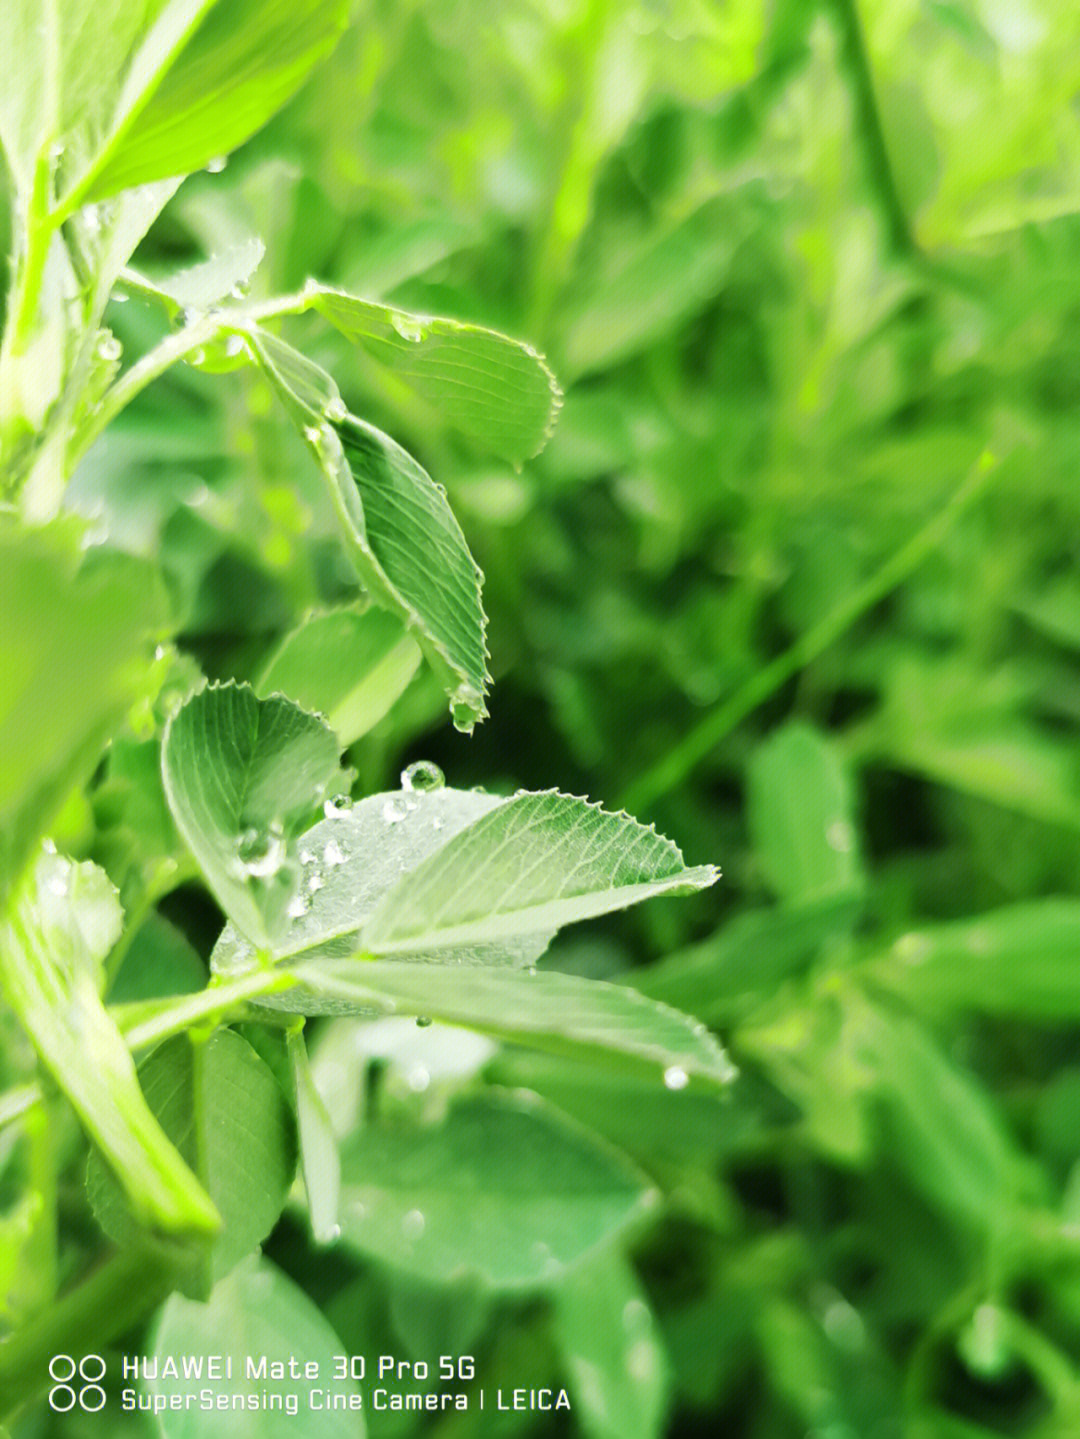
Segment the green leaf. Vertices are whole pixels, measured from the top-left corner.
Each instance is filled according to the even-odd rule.
[[[296,1099],[298,1133],[301,1159],[313,1234],[318,1242],[328,1243],[338,1236],[340,1181],[340,1158],[331,1120],[324,1102],[314,1082],[302,1030],[289,1030],[287,1041]]]
[[[398,617],[385,610],[355,606],[310,614],[285,636],[263,670],[255,689],[264,696],[276,691],[287,695],[306,709],[324,714],[343,748],[352,744],[381,720],[409,684],[422,658],[421,650]]]
[[[205,987],[207,975],[204,962],[187,938],[158,912],[152,910],[131,942],[108,993],[110,1006],[184,994],[197,993]]]
[[[331,815],[308,830],[297,850],[303,874],[302,901],[279,945],[279,952],[312,956],[352,956],[359,946],[358,931],[380,900],[399,880],[403,872],[413,868],[484,813],[505,802],[500,796],[442,788],[433,791],[407,790],[372,795],[354,805],[331,807]],[[211,957],[213,972],[224,977],[244,974],[260,963],[252,945],[230,924],[223,931]],[[451,958],[492,961],[490,950],[464,952]],[[265,1002],[290,1009],[294,997],[284,993]],[[522,963],[538,956],[544,945],[522,953]]]
[[[78,137],[79,159],[84,159],[95,135],[100,134],[129,59],[143,32],[164,7],[163,0],[138,0],[101,6],[78,0],[44,6],[36,0],[13,0],[0,9],[0,139],[20,190],[28,191],[35,162],[44,145],[51,143],[63,150]]]
[[[216,1285],[207,1303],[195,1302],[174,1294],[166,1302],[153,1335],[153,1352],[162,1363],[168,1356],[218,1354],[232,1357],[232,1379],[214,1383],[215,1393],[229,1398],[228,1433],[238,1439],[294,1439],[307,1423],[283,1409],[263,1408],[262,1396],[286,1388],[299,1397],[299,1414],[311,1413],[313,1391],[325,1398],[336,1359],[345,1347],[315,1304],[300,1288],[266,1260],[252,1258]],[[160,1396],[165,1405],[155,1421],[164,1439],[218,1439],[222,1431],[222,1412],[200,1410],[198,1396],[207,1386],[206,1376],[146,1381],[150,1394]],[[327,1408],[316,1417],[319,1439],[363,1439],[366,1432],[362,1415],[357,1409]],[[310,1363],[319,1374],[319,1379],[289,1378],[286,1386],[265,1377],[247,1378],[247,1357],[283,1366],[287,1374],[292,1360],[303,1370]],[[349,1380],[336,1380],[329,1392],[359,1398],[356,1385]],[[171,1407],[169,1400],[190,1398],[190,1407]]]
[[[232,151],[275,114],[337,42],[347,23],[348,4],[341,0],[168,0],[145,8],[147,25],[134,48],[123,78],[110,111],[100,142],[88,149],[84,166],[74,177],[59,203],[61,214],[145,183],[191,172]],[[96,27],[107,30],[111,21],[97,15]]]
[[[777,732],[755,752],[748,771],[748,818],[756,850],[770,884],[786,904],[807,904],[840,894],[858,892],[864,884],[854,820],[851,776],[833,745],[808,725],[795,722]]]
[[[128,270],[124,277],[128,287],[160,300],[173,319],[183,311],[205,311],[230,298],[238,298],[237,291],[244,292],[265,254],[265,244],[256,237],[250,237],[201,262],[161,278],[152,279]]]
[[[110,554],[93,563],[79,552],[76,529],[67,524],[27,531],[19,528],[0,513],[0,711],[0,902],[73,786],[93,768],[131,703],[156,688],[155,672],[149,665],[152,631],[165,620],[165,602],[152,567],[130,557]]]
[[[375,795],[316,825],[304,836],[299,852],[306,879],[288,933],[278,937],[277,954],[283,960],[304,960],[305,990],[266,997],[266,1005],[306,1013],[329,1013],[380,1003],[374,989],[377,966],[355,964],[354,954],[436,960],[456,973],[441,1002],[452,1004],[477,977],[458,971],[458,966],[527,965],[541,955],[558,927],[662,894],[699,888],[717,877],[711,866],[687,870],[675,845],[623,815],[610,815],[580,800],[550,792],[508,799],[438,787]],[[618,1032],[636,1005],[645,1028],[664,1034],[663,1008],[614,988],[598,1015],[582,997],[576,1046],[587,1041],[593,1025]],[[468,1012],[458,1008],[443,1015],[452,1022],[490,1026],[525,993],[508,979],[506,991],[476,989]],[[250,943],[226,927],[211,958],[215,974],[242,975],[260,963]],[[428,966],[412,979],[408,966],[382,966],[395,1003],[441,981]],[[545,975],[544,983],[569,987],[564,1002],[579,982],[568,976]],[[528,1013],[508,1025],[529,1029],[537,1019],[531,994]],[[684,1039],[692,1022],[673,1015]],[[543,1032],[550,1021],[541,1018],[535,1030]]]
[[[960,1009],[1060,1023],[1080,1016],[1080,902],[1066,898],[1049,898],[1020,904],[961,921],[911,930],[895,942],[888,954],[871,967],[876,982],[935,1013]]]
[[[642,1068],[640,1072],[608,1062],[597,1063],[598,1055],[548,1052],[535,1046],[506,1048],[487,1066],[487,1078],[504,1085],[533,1091],[622,1150],[671,1190],[685,1182],[688,1175],[714,1174],[722,1157],[749,1143],[760,1142],[764,1124],[773,1117],[752,1094],[753,1079],[736,1078],[722,1089],[693,1083],[682,1089],[670,1089],[656,1082],[656,1071]],[[783,1109],[774,1103],[773,1112]]]
[[[139,1065],[139,1075],[147,1101],[171,1141],[200,1176],[224,1223],[220,1234],[197,1264],[198,1273],[189,1281],[202,1288],[222,1278],[270,1232],[279,1217],[294,1176],[296,1156],[292,1116],[272,1071],[245,1040],[230,1030],[219,1030],[207,1042],[182,1035],[164,1043]],[[91,1155],[86,1186],[95,1215],[107,1234],[121,1246],[138,1241],[138,1228],[115,1180],[96,1155]]]
[[[166,796],[177,826],[199,863],[209,886],[234,924],[258,946],[268,947],[285,922],[285,912],[296,891],[300,876],[293,841],[327,793],[343,783],[335,737],[324,722],[280,696],[260,700],[248,686],[231,684],[207,688],[187,701],[170,720],[163,742],[163,771]]]
[[[45,853],[16,894],[7,916],[0,920],[0,983],[5,997],[29,1035],[45,1067],[67,1098],[117,1177],[136,1213],[145,1223],[171,1231],[191,1232],[213,1230],[219,1222],[215,1209],[162,1130],[141,1092],[132,1060],[119,1030],[101,1003],[102,961],[121,928],[120,906],[104,875],[92,865],[75,865],[61,856]]]
[[[656,1319],[632,1269],[618,1249],[607,1248],[564,1274],[553,1290],[554,1334],[568,1371],[578,1422],[591,1439],[656,1439],[663,1432],[667,1383],[667,1362]]]
[[[312,449],[326,479],[349,555],[373,603],[398,615],[413,633],[449,696],[455,725],[468,733],[487,712],[483,701],[488,684],[485,616],[479,595],[482,578],[443,491],[411,456],[386,435],[346,413],[331,377],[284,343],[257,330],[249,336],[253,351]]]
[[[671,1089],[684,1088],[693,1075],[712,1085],[726,1085],[736,1073],[720,1045],[699,1023],[628,988],[551,971],[380,961],[319,959],[289,967],[308,993],[289,991],[279,997],[281,1007],[314,1013],[345,1011],[403,1013],[441,1020],[553,1053],[589,1059],[606,1067],[662,1075]]]
[[[610,814],[582,799],[549,792],[519,794],[480,819],[409,873],[384,898],[361,930],[361,946],[373,955],[439,951],[551,932],[567,924],[613,911],[663,893],[685,893],[714,884],[719,874],[711,865],[688,869],[677,846],[624,814]]]
[[[453,1106],[442,1122],[425,1128],[370,1126],[359,1131],[343,1149],[342,1243],[383,1263],[437,1283],[461,1283],[474,1278],[496,1289],[539,1288],[598,1245],[612,1241],[644,1217],[657,1198],[639,1172],[622,1156],[536,1100],[501,1098],[489,1094],[470,1097]]]
[[[491,330],[450,319],[417,315],[309,282],[305,292],[312,307],[434,412],[440,422],[459,432],[480,449],[517,465],[539,453],[550,437],[561,402],[561,392],[549,367],[532,347]]]

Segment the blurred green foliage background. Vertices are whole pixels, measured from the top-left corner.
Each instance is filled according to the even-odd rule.
[[[559,940],[545,964],[631,983],[716,1025],[742,1072],[727,1102],[631,1088],[542,1057],[503,1053],[492,1075],[538,1091],[633,1155],[664,1191],[664,1215],[628,1253],[654,1317],[621,1389],[579,1402],[570,1429],[543,1415],[368,1417],[373,1435],[564,1432],[625,1439],[721,1432],[750,1439],[949,1439],[1080,1434],[1080,665],[1080,427],[1080,20],[1072,6],[1040,0],[370,0],[329,65],[224,171],[187,182],[136,259],[154,274],[259,234],[269,243],[254,295],[319,279],[414,310],[478,321],[528,340],[547,355],[567,394],[550,446],[519,472],[481,460],[340,340],[313,331],[300,342],[334,373],[352,410],[390,431],[445,485],[485,575],[495,685],[491,718],[468,740],[445,724],[445,700],[424,671],[350,758],[371,790],[419,754],[441,763],[452,785],[558,786],[653,819],[694,861],[720,862],[724,882],[692,900],[662,901]],[[114,425],[77,474],[68,499],[131,548],[161,554],[185,617],[184,641],[210,674],[249,676],[306,608],[344,593],[323,501],[254,371],[222,379],[176,370]],[[486,1333],[490,1371],[514,1386],[566,1381],[553,1334],[589,1328],[586,1292],[561,1320],[544,1303],[504,1303],[494,1324],[450,1296],[386,1288],[285,1230],[270,1247],[356,1347]],[[136,299],[109,316],[129,347],[150,342],[163,323]],[[766,685],[761,673],[816,631],[820,640]],[[922,533],[926,552],[874,579]]]

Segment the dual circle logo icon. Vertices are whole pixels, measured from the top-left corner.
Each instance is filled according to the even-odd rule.
[[[66,1413],[77,1407],[86,1412],[99,1412],[106,1404],[106,1392],[99,1381],[105,1377],[106,1364],[102,1355],[90,1354],[77,1361],[71,1355],[57,1354],[49,1362],[49,1376],[54,1381],[48,1397],[49,1406],[56,1412]]]

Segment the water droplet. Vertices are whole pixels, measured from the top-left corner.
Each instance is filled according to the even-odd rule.
[[[118,304],[123,304],[128,302],[130,297],[125,293],[121,291],[117,291],[110,296],[113,303]]]
[[[421,1211],[414,1209],[404,1215],[401,1224],[403,1236],[409,1240],[415,1240],[421,1238],[426,1228],[426,1220]]]
[[[331,1243],[335,1242],[341,1237],[342,1231],[341,1226],[335,1222],[325,1231],[324,1242]]]
[[[42,847],[45,853],[52,855],[57,854],[57,847],[54,841],[50,839],[44,839],[42,842]]]
[[[283,846],[281,834],[273,828],[263,832],[254,827],[249,827],[237,839],[237,854],[246,877],[262,878],[271,876],[280,869],[283,857]]]
[[[426,1091],[430,1084],[430,1073],[424,1065],[416,1064],[409,1069],[407,1076],[407,1082],[411,1091],[418,1093]]]
[[[685,1088],[689,1082],[689,1076],[683,1068],[677,1066],[673,1066],[664,1070],[663,1081],[667,1089],[675,1091]]]
[[[403,790],[429,793],[442,789],[445,783],[444,774],[438,766],[431,762],[421,760],[413,763],[401,772],[400,781]]]
[[[346,862],[347,856],[345,851],[336,840],[329,840],[324,848],[323,857],[326,864],[332,867],[340,866]]]
[[[339,423],[347,418],[348,411],[344,401],[338,395],[329,400],[324,408],[325,418],[333,423]]]
[[[198,347],[186,357],[189,364],[194,367],[198,367],[204,364],[206,360],[206,350],[202,347]]]
[[[218,156],[210,160],[205,167],[207,172],[211,174],[218,174],[225,170],[227,163],[227,156]]]
[[[337,818],[348,813],[353,808],[353,801],[350,795],[341,792],[326,800],[323,805],[324,816],[329,819]]]
[[[312,425],[306,425],[303,429],[303,433],[306,440],[317,447],[321,439],[321,433],[319,427]]]
[[[154,654],[155,661],[159,661],[163,660],[168,652],[166,646],[159,644],[155,647]]]
[[[422,341],[425,337],[425,329],[423,325],[416,317],[400,312],[395,312],[390,319],[394,329],[399,336],[410,343],[416,343]]]
[[[108,331],[101,331],[95,345],[95,351],[98,357],[104,361],[111,362],[119,359],[122,354],[122,346],[119,340]]]
[[[68,893],[68,879],[66,871],[57,871],[49,876],[46,882],[46,889],[55,896],[62,897]]]
[[[396,824],[405,818],[408,810],[404,804],[395,799],[390,799],[383,803],[381,814],[386,824]]]
[[[294,921],[303,917],[308,913],[309,907],[308,902],[302,895],[298,894],[289,903],[286,910],[287,916]]]
[[[229,294],[231,298],[238,300],[246,298],[250,291],[250,280],[242,279],[236,282],[230,289]]]
[[[432,1018],[425,1016],[418,1016],[416,1019],[416,1023],[417,1027],[429,1027],[432,1023]]]
[[[443,827],[443,820],[437,816],[432,818],[432,828],[435,830],[441,830]]]
[[[227,356],[236,357],[244,353],[247,348],[247,343],[244,337],[240,335],[234,334],[227,339],[225,346],[225,352]]]
[[[316,856],[310,849],[304,849],[300,851],[299,858],[301,865],[308,866],[316,862]]]
[[[97,233],[101,228],[101,215],[98,207],[93,205],[87,207],[83,212],[83,221],[86,228],[90,233]]]
[[[321,875],[315,873],[308,879],[308,891],[313,894],[324,888],[325,881]]]

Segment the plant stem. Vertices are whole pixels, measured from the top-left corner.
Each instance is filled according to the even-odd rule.
[[[103,397],[100,407],[79,436],[78,457],[86,451],[98,436],[138,394],[179,360],[222,335],[232,332],[242,333],[248,325],[283,316],[301,314],[311,307],[312,297],[303,292],[254,305],[220,310],[213,310],[168,336],[127,370]],[[148,284],[136,272],[124,271],[121,277],[135,290],[144,290]]]
[[[249,999],[291,988],[297,981],[285,970],[268,967],[218,985],[212,985],[198,993],[159,1000],[138,1001],[110,1007],[109,1012],[119,1028],[129,1050],[138,1052],[186,1030],[197,1023],[209,1020],[218,1021],[235,1015]],[[0,1095],[0,1131],[42,1099],[43,1091],[40,1083],[28,1083],[13,1088]]]
[[[38,157],[27,208],[25,245],[19,260],[19,269],[10,322],[10,355],[17,358],[24,352],[38,314],[45,267],[55,227],[48,213],[50,174],[48,154],[44,152]]]
[[[705,716],[691,731],[627,789],[620,802],[629,813],[647,811],[657,800],[680,784],[718,743],[747,716],[807,664],[814,660],[856,621],[919,567],[935,550],[958,519],[982,494],[999,462],[985,451],[971,472],[942,509],[884,563],[879,570],[855,590],[825,618],[805,632],[789,649],[754,674],[738,691]]]
[[[114,1007],[112,1012],[129,1048],[134,1051],[149,1047],[188,1029],[200,1021],[221,1020],[251,999],[295,987],[296,981],[288,971],[267,967],[218,985],[213,985],[195,994],[182,996],[170,1001],[152,1001]],[[162,1005],[156,1014],[152,1012],[154,1005]]]
[[[119,1253],[0,1344],[0,1395],[4,1396],[0,1422],[10,1423],[19,1411],[50,1383],[48,1364],[56,1353],[81,1354],[90,1333],[98,1350],[155,1308],[171,1291],[178,1267],[177,1261],[137,1248]]]

